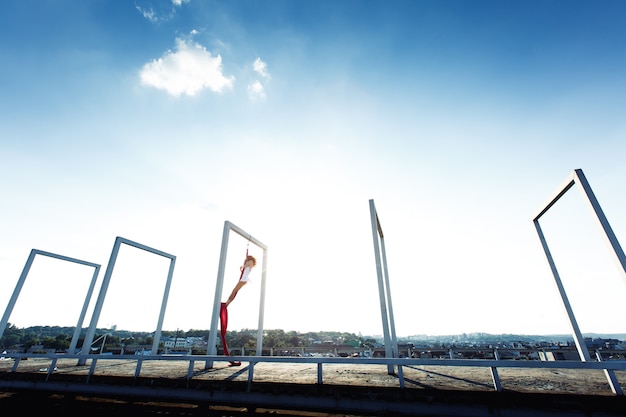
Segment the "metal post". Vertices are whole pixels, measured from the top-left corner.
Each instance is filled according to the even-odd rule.
[[[383,235],[378,218],[374,202],[371,198],[369,201],[372,231],[376,265],[379,293],[379,297],[383,330],[385,350],[385,355],[390,358],[393,357],[392,343],[389,328],[389,321],[387,313],[387,306],[385,294],[385,285],[383,279],[383,275],[380,256],[379,235],[382,241]],[[388,365],[388,374],[394,374],[394,366],[391,364]]]
[[[29,256],[11,297],[8,304],[4,314],[0,322],[0,338],[2,337],[8,323],[8,320],[15,305],[25,281],[34,259],[36,252],[33,248]]]
[[[499,376],[497,368],[498,367],[492,366],[490,368],[492,379],[494,386],[494,387],[497,392],[501,392],[502,390],[502,385]],[[496,361],[500,360],[498,349],[494,349],[494,358]]]
[[[267,248],[264,248],[263,253],[262,272],[259,309],[259,313],[257,334],[256,355],[258,356],[262,356],[263,339],[264,329],[264,314],[265,304],[266,284],[267,262],[268,252]]]
[[[223,285],[227,253],[230,228],[230,223],[225,220],[223,231],[217,278],[216,285],[211,323],[207,351],[211,355],[217,355],[217,349],[216,344],[217,340],[217,324],[220,313],[222,292],[223,292]],[[213,362],[211,361],[207,361],[205,366],[208,368],[212,368]]]
[[[88,355],[95,335],[96,328],[109,285],[112,274],[119,251],[121,243],[121,238],[117,237],[114,244],[100,290],[88,330],[82,345],[81,354],[84,355]],[[87,359],[81,358],[78,362],[79,365],[85,365]]]
[[[613,370],[604,369],[605,376],[609,384],[611,391],[616,395],[620,396],[624,395],[619,382]],[[600,351],[596,350],[596,358],[599,363],[603,361]]]
[[[574,337],[575,342],[581,360],[586,361],[590,361],[590,356],[584,340],[584,338],[577,323],[575,316],[558,272],[547,243],[540,227],[538,220],[534,220],[534,224],[553,275],[556,284],[569,320]]]
[[[577,184],[580,186],[580,189],[594,214],[597,221],[609,246],[621,276],[626,284],[626,256],[606,217],[589,184],[582,170],[578,169],[575,171],[575,175],[578,180]]]
[[[176,257],[172,256],[170,258],[170,265],[167,278],[163,296],[158,320],[152,347],[153,354],[157,354],[161,335],[164,318],[172,280],[175,265]]]
[[[381,252],[383,264],[383,268],[385,283],[386,290],[388,311],[389,315],[390,327],[392,342],[393,357],[400,357],[399,352],[396,334],[395,325],[395,320],[393,310],[391,294],[390,283],[387,264],[386,253],[384,238],[382,236],[380,240],[381,246]]]

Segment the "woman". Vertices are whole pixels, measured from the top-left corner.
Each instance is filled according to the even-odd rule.
[[[226,307],[233,301],[236,296],[238,292],[249,280],[249,275],[251,271],[256,265],[256,260],[252,255],[247,255],[243,264],[240,268],[241,273],[240,278],[236,285],[232,291],[228,299],[225,303]]]

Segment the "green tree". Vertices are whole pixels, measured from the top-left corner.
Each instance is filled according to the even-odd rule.
[[[122,342],[122,340],[119,336],[111,335],[112,336],[108,336],[106,340],[106,346],[113,347],[120,347]]]
[[[301,337],[296,335],[292,335],[294,336],[289,337],[287,341],[287,344],[291,347],[299,347],[304,346],[304,344]]]
[[[242,347],[247,350],[251,350],[256,348],[256,337],[248,333],[239,333],[228,343],[232,343],[232,346]]]
[[[368,338],[361,341],[361,346],[364,347],[369,348],[373,348],[377,345],[377,341],[375,339],[371,338]]]
[[[55,351],[65,351],[68,347],[69,349],[70,341],[69,337],[65,334],[59,334],[55,337],[47,336],[42,339],[41,344],[47,349],[55,349]]]
[[[22,345],[23,345],[25,349],[27,349],[31,346],[35,345],[39,345],[41,342],[39,336],[35,334],[31,333],[27,333],[22,339]]]
[[[8,323],[3,335],[0,339],[0,346],[3,350],[20,344],[22,337],[23,332],[18,328],[14,324]]]

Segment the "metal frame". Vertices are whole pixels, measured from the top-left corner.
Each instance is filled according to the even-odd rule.
[[[393,313],[391,294],[383,232],[375,206],[373,198],[369,202],[373,240],[379,291],[379,296],[386,357],[391,358],[398,357],[398,347],[395,329],[395,321]],[[394,371],[393,364],[388,364],[388,373],[393,375]],[[398,366],[398,373],[402,373],[401,366]]]
[[[12,312],[36,256],[40,255],[95,268],[79,317],[69,348],[69,353],[74,353],[80,334],[86,313],[97,279],[101,265],[73,258],[36,249],[32,249],[16,286],[2,318],[0,321],[0,337],[1,339],[8,323],[9,318]]]
[[[626,257],[584,174],[581,169],[576,169],[568,177],[552,198],[548,201],[534,218],[533,221],[547,259],[549,264],[571,325],[575,343],[580,357],[583,362],[591,361],[591,358],[568,298],[546,240],[539,223],[539,219],[570,189],[577,184],[601,229],[624,281],[626,282]],[[618,395],[624,395],[613,371],[605,368],[605,374],[613,392]]]
[[[170,259],[170,265],[156,329],[153,341],[152,352],[155,356],[158,351],[164,317],[176,259],[176,256],[161,251],[147,246],[118,236],[115,241],[106,271],[102,282],[100,291],[91,320],[90,326],[82,346],[81,355],[87,355],[93,342],[96,328],[110,282],[121,244],[132,246]],[[84,359],[80,359],[79,364],[84,365]]]
[[[212,314],[210,331],[208,341],[207,352],[213,355],[217,353],[217,348],[216,344],[218,331],[217,327],[220,311],[227,255],[228,250],[229,236],[231,230],[263,250],[263,256],[261,270],[262,277],[261,284],[257,338],[256,356],[262,356],[263,326],[265,302],[266,274],[267,270],[267,254],[268,250],[267,246],[251,235],[229,221],[225,221],[224,224],[220,256]],[[209,368],[213,366],[212,361],[208,361],[205,366]]]

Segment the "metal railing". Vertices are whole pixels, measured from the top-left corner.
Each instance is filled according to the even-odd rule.
[[[394,371],[388,373],[397,375],[400,388],[406,388],[402,368],[408,366],[414,367],[425,366],[478,367],[488,368],[491,372],[495,391],[501,391],[502,387],[497,372],[497,368],[560,369],[593,370],[613,371],[626,371],[626,360],[595,361],[561,360],[557,361],[515,360],[489,359],[443,359],[421,358],[347,357],[322,357],[318,356],[304,357],[281,356],[197,355],[104,355],[7,353],[2,355],[5,360],[11,359],[15,361],[9,372],[18,372],[21,363],[27,359],[42,359],[49,360],[45,382],[47,382],[55,371],[57,363],[60,359],[68,360],[76,360],[79,365],[91,360],[88,372],[83,382],[88,384],[97,368],[97,364],[102,362],[123,360],[135,363],[134,378],[140,378],[143,364],[155,361],[178,361],[188,362],[186,380],[191,380],[194,376],[195,362],[203,362],[207,363],[240,361],[249,363],[246,368],[248,392],[253,383],[255,365],[262,363],[304,364],[315,364],[317,368],[317,384],[324,384],[323,371],[324,365],[342,364],[349,365],[385,365]],[[2,378],[2,382],[6,389],[11,386],[11,379]],[[615,395],[623,395],[621,391],[612,390]]]

